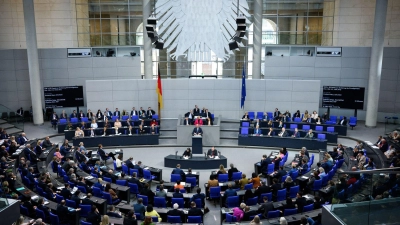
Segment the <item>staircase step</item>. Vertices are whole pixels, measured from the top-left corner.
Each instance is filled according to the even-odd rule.
[[[10,129],[6,129],[6,130],[9,135],[17,133],[19,133],[24,132],[20,129],[16,128],[8,128]]]
[[[0,124],[3,124],[8,122],[2,119],[0,119]]]
[[[15,127],[13,124],[5,123],[6,124],[1,124],[1,126],[3,129],[7,129]]]

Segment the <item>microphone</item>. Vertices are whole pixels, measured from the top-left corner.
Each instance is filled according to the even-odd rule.
[[[221,152],[219,150],[218,152],[218,156],[221,156]]]
[[[207,155],[205,151],[204,154],[206,161],[207,159]]]
[[[175,155],[177,159],[177,155],[178,151],[176,151],[175,154]]]

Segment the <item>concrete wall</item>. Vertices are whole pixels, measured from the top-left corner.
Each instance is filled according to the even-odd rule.
[[[291,112],[298,109],[303,110],[314,110],[318,109],[320,86],[320,81],[300,80],[246,80],[247,94],[244,110],[240,108],[241,90],[241,79],[235,79],[205,80],[190,79],[168,79],[162,81],[163,91],[164,108],[161,115],[165,118],[177,118],[178,114],[183,114],[194,108],[196,104],[201,108],[204,107],[208,108],[210,112],[216,115],[220,115],[224,118],[229,118],[236,119],[241,118],[245,111],[273,111],[277,106],[281,111],[288,110]],[[86,85],[87,107],[93,111],[99,109],[103,110],[107,107],[113,109],[117,108],[129,110],[135,106],[137,110],[140,106],[144,108],[151,107],[157,110],[156,80],[135,80],[87,80]]]
[[[67,49],[39,49],[40,68],[42,87],[60,86],[83,85],[85,94],[85,80],[134,79],[141,79],[140,66],[140,57],[107,57],[73,58],[67,58]],[[26,49],[17,49],[15,50],[4,50],[0,51],[0,97],[0,103],[13,110],[17,110],[21,106],[28,110],[31,105],[28,65]],[[85,110],[84,106],[82,109]]]
[[[75,2],[85,1],[83,0],[34,0],[37,39],[39,48],[57,48],[78,47],[76,12]],[[0,49],[26,49],[26,37],[23,11],[22,0],[4,0],[0,2],[0,16],[1,20],[0,27]]]

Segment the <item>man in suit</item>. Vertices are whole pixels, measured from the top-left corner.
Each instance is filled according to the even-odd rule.
[[[73,195],[72,194],[71,200],[75,202],[76,207],[79,207],[80,203],[81,205],[81,200],[79,196],[81,192],[80,192],[79,188],[78,191],[77,189]]]
[[[311,138],[309,139],[313,138],[314,134],[313,135],[313,131],[311,128],[307,133],[304,138]]]
[[[238,172],[240,171],[235,167],[233,163],[230,164],[230,169],[228,171],[228,177],[231,182],[233,174],[233,173]]]
[[[211,113],[207,110],[209,109],[206,109],[204,113],[205,115],[205,117],[212,119]]]
[[[225,201],[229,198],[227,197],[232,197],[237,196],[237,193],[235,189],[234,190],[231,183],[228,183],[228,190],[227,188],[223,197],[223,202],[227,202]]]
[[[62,119],[67,119],[68,117],[65,111],[66,110],[62,110],[62,113],[61,113],[59,118]]]
[[[284,127],[282,127],[282,129],[280,133],[279,132],[278,136],[283,137],[287,137],[288,135],[288,134]]]
[[[347,125],[347,119],[345,116],[342,118],[343,119],[339,121],[338,125]]]
[[[92,193],[92,188],[88,185],[87,185],[85,180],[83,176],[82,176],[80,180],[77,184],[79,186],[81,186],[85,188],[86,189],[86,193]]]
[[[35,183],[36,180],[35,179],[34,171],[33,167],[29,167],[28,174],[27,172],[26,179],[27,177],[30,182],[31,186],[30,188],[32,188]]]
[[[196,208],[196,204],[193,200],[190,205],[191,207],[188,211],[188,216],[199,216],[203,217],[204,213],[203,212],[200,208]]]
[[[306,198],[302,196],[302,192],[298,192],[296,196],[296,200],[295,203],[297,207],[299,213],[301,213],[302,212],[304,207],[307,203]]]
[[[176,202],[173,206],[173,209],[168,211],[167,214],[167,216],[179,216],[181,217],[181,221],[184,221],[184,215],[185,215],[183,211],[178,209],[179,207],[179,206]]]
[[[93,120],[92,119],[94,116],[93,112],[91,112],[90,108],[87,112],[87,118],[88,116],[89,120]]]
[[[132,169],[134,168],[133,161],[133,157],[131,157],[125,161],[125,165],[128,167],[128,171],[130,169]]]
[[[108,208],[107,216],[108,215],[110,217],[118,218],[122,218],[122,216],[118,213],[115,212],[115,207],[113,205],[109,205]]]
[[[180,194],[180,189],[178,188],[176,188],[174,194],[173,192],[173,196],[171,197],[176,198],[184,198],[183,194],[181,192]]]
[[[185,114],[185,117],[187,117],[191,125],[193,123],[194,117],[193,110],[191,110]]]
[[[22,116],[23,116],[24,111],[22,106],[21,108],[17,110],[17,115]]]
[[[145,110],[141,107],[140,108],[139,113],[139,117],[142,118],[147,118],[147,115]]]
[[[195,107],[193,110],[193,112],[194,116],[198,116],[200,114],[200,110],[196,104]]]
[[[50,213],[50,209],[47,207],[46,207],[44,203],[45,203],[43,198],[41,196],[38,201],[37,209],[41,210],[45,214],[46,218],[41,218],[44,219],[49,218],[50,216],[49,211]]]
[[[20,137],[19,138],[19,144],[21,145],[23,145],[28,141],[30,140],[27,138],[25,133],[21,133]]]
[[[259,171],[265,171],[267,168],[270,163],[271,165],[271,159],[264,154],[262,157],[260,164],[261,170]]]
[[[53,114],[51,118],[51,123],[53,128],[54,126],[54,129],[56,129],[57,123],[59,118],[56,112],[53,112]]]
[[[178,163],[171,173],[172,174],[179,174],[181,178],[180,180],[186,180],[186,176],[184,172],[180,167],[180,163],[179,165]]]
[[[279,171],[278,169],[275,173],[271,174],[272,179],[273,178],[277,178],[279,182],[280,179],[281,180],[282,177],[286,175],[287,175],[287,173],[284,169],[283,166],[279,166]]]
[[[56,213],[58,216],[60,224],[68,224],[69,216],[69,211],[67,206],[66,208],[66,201],[64,200],[63,199],[57,207]]]
[[[262,134],[261,129],[259,129],[259,126],[256,126],[255,130],[254,128],[254,135],[258,136]]]
[[[113,116],[117,116],[119,120],[121,115],[121,114],[118,108],[116,108],[114,114],[113,112]]]
[[[101,148],[103,147],[101,143],[100,145],[99,143],[97,153],[99,154],[102,160],[106,160],[108,158],[106,157],[110,157],[115,161],[116,161],[115,154],[111,152],[109,153],[105,153],[105,151]]]
[[[279,117],[281,114],[279,110],[278,109],[277,107],[274,112],[274,113],[273,117],[274,115],[274,120],[279,120],[280,117]]]
[[[216,147],[212,146],[211,149],[209,149],[207,153],[207,157],[212,158],[214,158],[218,156],[218,151],[214,148]]]
[[[137,175],[135,171],[132,175],[132,176],[128,181],[128,183],[136,184],[138,186],[138,190],[140,193],[143,188],[143,186],[141,182],[137,179]]]
[[[199,127],[199,124],[196,124],[196,127],[193,129],[192,136],[197,135],[203,135],[203,132],[201,127]]]
[[[135,109],[135,107],[133,107],[131,112],[130,113],[131,118],[133,116],[138,116],[138,113]]]
[[[50,138],[47,136],[43,142],[42,147],[48,149],[50,149],[54,144],[50,142]]]
[[[140,161],[138,161],[137,164],[134,165],[134,169],[137,169],[138,171],[137,177],[138,176],[139,177],[143,177],[143,168],[141,166],[142,162]]]
[[[114,183],[115,183],[117,179],[117,178],[114,174],[113,170],[111,169],[107,172],[109,173],[105,173],[104,172],[103,177],[107,177],[111,179],[113,184]]]
[[[148,118],[152,118],[153,115],[156,114],[154,110],[151,109],[151,107],[148,107],[147,113],[146,113]]]
[[[82,170],[87,173],[90,174],[91,170],[89,166],[88,167],[86,158],[83,158],[83,160],[80,165],[81,165]],[[81,155],[83,156],[82,153]]]
[[[253,126],[254,124],[254,128],[259,127],[260,123],[259,124],[259,119],[255,119],[254,122]]]
[[[260,194],[269,193],[271,192],[271,188],[269,186],[268,187],[264,181],[261,181],[261,186],[260,186],[255,190],[254,195],[255,196],[261,197],[260,196],[262,195]]]
[[[140,195],[143,195],[148,197],[148,202],[149,204],[153,204],[155,194],[150,188],[150,187],[149,183],[146,183],[145,186],[140,193]]]
[[[33,218],[34,216],[35,218],[35,213],[36,205],[35,207],[31,200],[31,196],[27,196],[25,202],[24,200],[23,206],[27,208],[28,210],[29,216]]]
[[[297,138],[301,137],[300,136],[300,133],[298,132],[298,128],[295,128],[295,130],[292,136],[292,137]]]
[[[77,118],[77,115],[76,110],[73,110],[73,111],[70,116],[70,118]]]
[[[92,205],[91,212],[90,211],[86,219],[86,222],[90,223],[94,225],[96,224],[100,224],[101,220],[101,216],[96,206],[94,205]]]
[[[72,195],[69,189],[70,189],[70,187],[69,183],[65,183],[64,186],[65,187],[61,190],[60,195],[64,197],[64,199],[69,199],[73,196]]]
[[[82,120],[83,117],[85,117],[85,114],[81,109],[78,116],[79,120]]]
[[[263,197],[263,202],[261,206],[259,207],[258,212],[262,214],[264,218],[268,218],[267,216],[269,211],[273,211],[274,209],[273,203],[268,201],[268,197],[266,196]]]
[[[110,120],[112,115],[111,110],[110,112],[108,108],[107,107],[104,113],[104,116],[108,118],[106,119],[109,119]]]

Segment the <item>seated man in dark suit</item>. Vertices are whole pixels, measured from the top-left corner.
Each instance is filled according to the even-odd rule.
[[[85,172],[90,174],[91,173],[91,169],[90,168],[87,164],[87,162],[86,158],[84,158],[80,165],[81,165],[82,170]]]
[[[184,180],[182,181],[186,180],[186,176],[183,170],[181,169],[180,168],[180,164],[177,164],[176,166],[171,173],[172,174],[179,174],[181,178],[180,180]]]
[[[115,154],[111,152],[110,153],[106,153],[103,149],[103,148],[102,144],[100,144],[98,145],[97,154],[99,154],[102,160],[106,160],[108,158],[106,157],[110,157],[115,161],[116,161]]]
[[[88,185],[87,185],[84,177],[83,176],[79,179],[81,180],[76,184],[79,186],[81,186],[85,188],[87,193],[92,193],[92,188]]]
[[[288,134],[284,127],[282,127],[281,131],[278,135],[278,136],[283,137],[287,137],[288,135]]]
[[[152,107],[148,107],[147,113],[146,113],[148,118],[152,118],[152,116],[156,114],[155,111],[150,108]]]
[[[115,183],[117,179],[118,178],[114,175],[114,171],[111,169],[107,172],[109,173],[105,173],[104,172],[103,177],[106,177],[111,178],[113,184],[114,183]]]
[[[287,174],[287,173],[281,165],[279,168],[279,170],[278,170],[272,174],[271,175],[272,178],[277,178],[278,180],[282,180],[280,179]]]
[[[113,114],[113,116],[117,116],[118,118],[119,120],[121,115],[121,114],[119,110],[118,109],[117,107],[115,111]]]
[[[150,185],[147,183],[146,182],[145,186],[140,193],[140,195],[144,195],[148,197],[148,202],[149,204],[153,204],[155,193],[150,189]]]
[[[73,195],[72,195],[71,199],[73,202],[74,200],[76,204],[76,208],[77,206],[78,208],[81,203],[81,200],[79,196],[81,192],[80,192],[79,188],[78,191],[77,189]]]
[[[50,213],[49,215],[50,209],[47,207],[46,207],[44,203],[45,203],[43,198],[41,196],[38,201],[37,209],[42,210],[46,217],[47,218],[41,218],[43,219],[50,218]]]
[[[77,118],[77,115],[76,110],[73,110],[73,113],[70,114],[70,118]]]
[[[266,196],[263,197],[263,202],[261,206],[259,207],[258,212],[262,214],[264,218],[268,218],[268,216],[267,216],[269,211],[273,211],[274,209],[273,203],[268,201],[268,197]]]
[[[345,117],[341,118],[343,119],[339,121],[338,124],[339,125],[347,125],[347,117],[343,116]]]
[[[133,169],[134,168],[133,161],[133,157],[130,157],[129,159],[125,161],[125,165],[129,168],[127,169]]]
[[[264,154],[262,157],[260,164],[261,170],[259,171],[265,171],[267,169],[268,165],[272,163],[270,158],[268,157],[266,157],[268,156]]]
[[[250,216],[254,216],[258,214],[256,210],[250,210],[250,206],[246,206],[244,209],[244,213],[242,221],[250,221]]]
[[[302,197],[303,193],[302,195],[302,192],[298,192],[297,194],[295,203],[297,207],[299,213],[303,212],[303,209],[306,204],[307,206],[307,202],[305,197]]]
[[[180,194],[180,189],[178,188],[176,188],[174,193],[173,194],[173,198],[184,198],[183,194],[181,192]]]
[[[53,128],[54,126],[54,129],[56,129],[57,123],[59,119],[59,118],[56,112],[53,112],[53,115],[51,117],[51,123]]]
[[[140,193],[143,188],[143,186],[141,182],[137,179],[137,175],[135,171],[132,175],[132,178],[128,180],[128,183],[136,184],[138,186],[138,190]]]
[[[115,212],[115,207],[113,205],[109,205],[108,208],[107,216],[108,215],[110,217],[118,218],[122,218],[122,216],[118,213]]]
[[[91,212],[89,212],[88,216],[86,218],[86,222],[90,223],[94,225],[95,224],[100,224],[101,220],[101,216],[96,206],[94,205],[92,205]]]
[[[198,126],[200,125],[198,124],[195,125],[197,126],[193,129],[192,136],[197,135],[201,135],[202,137],[203,133],[202,128]]]
[[[143,177],[143,168],[141,166],[142,162],[140,161],[138,161],[137,164],[134,165],[134,169],[137,169],[138,171],[137,177],[138,176],[139,177]]]
[[[196,204],[193,200],[190,205],[191,207],[188,211],[188,216],[199,216],[203,217],[204,213],[203,212],[200,208],[196,208]]]
[[[197,187],[196,194],[194,194],[190,200],[190,201],[194,202],[197,199],[201,199],[203,207],[204,205],[205,207],[205,199],[206,197],[204,193],[201,193],[201,188],[199,187],[198,189]]]
[[[260,196],[262,195],[260,194],[269,193],[271,192],[271,188],[269,186],[268,187],[264,181],[261,181],[261,186],[260,186],[255,190],[254,195],[255,196],[261,197]]]
[[[168,211],[167,214],[169,216],[180,216],[181,218],[182,223],[184,220],[184,215],[185,215],[183,211],[178,209],[179,207],[179,206],[176,202],[173,206],[173,209]]]
[[[211,149],[208,150],[207,155],[208,158],[214,158],[218,156],[218,152],[214,147],[213,145],[211,148]]]

